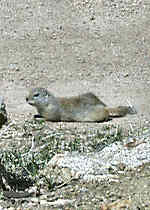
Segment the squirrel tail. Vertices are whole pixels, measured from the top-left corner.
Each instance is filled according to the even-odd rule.
[[[130,106],[117,106],[119,107],[111,108],[107,108],[108,112],[109,112],[109,116],[112,117],[122,117],[128,114],[136,114],[137,112],[135,108]]]

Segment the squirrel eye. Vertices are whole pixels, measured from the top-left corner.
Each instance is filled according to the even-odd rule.
[[[35,96],[33,97],[38,97],[39,95],[39,93],[37,93],[33,95]]]

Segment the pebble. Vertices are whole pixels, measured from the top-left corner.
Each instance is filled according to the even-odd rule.
[[[35,203],[38,203],[39,202],[39,198],[33,197],[35,198],[31,198],[31,201]]]
[[[40,204],[43,205],[48,205],[48,204],[47,200],[40,200]]]

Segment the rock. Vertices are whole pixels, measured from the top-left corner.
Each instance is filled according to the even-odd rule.
[[[6,120],[7,122],[7,117],[6,106],[4,102],[4,99],[1,95],[0,98],[0,129],[4,123],[5,125]]]
[[[39,203],[39,198],[35,197],[34,197],[30,199],[32,200],[31,201],[35,203]]]

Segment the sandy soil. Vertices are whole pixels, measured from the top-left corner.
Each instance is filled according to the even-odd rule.
[[[35,115],[35,109],[26,103],[25,97],[29,88],[36,87],[45,87],[58,96],[65,96],[76,95],[83,92],[92,91],[107,104],[111,106],[132,104],[136,107],[138,114],[133,116],[128,116],[124,118],[115,119],[109,123],[118,124],[127,127],[135,126],[140,127],[144,125],[148,125],[150,114],[150,93],[149,89],[150,81],[150,28],[149,24],[150,16],[150,3],[146,0],[127,0],[123,1],[119,0],[74,0],[70,1],[66,0],[42,0],[34,1],[21,0],[19,1],[16,0],[12,1],[0,1],[0,83],[1,85],[0,94],[4,96],[9,116],[12,120],[17,120],[21,123],[25,119],[32,118],[31,113]],[[86,124],[79,124],[79,128],[100,127],[100,124],[94,123],[90,125]],[[72,122],[71,124],[65,124],[65,126],[74,126]],[[54,122],[51,126],[57,126]]]
[[[113,120],[113,123],[117,122],[121,123],[130,121],[136,124],[143,123],[150,114],[150,94],[149,90],[150,78],[149,61],[150,52],[149,48],[150,44],[150,39],[149,35],[150,31],[149,23],[150,13],[150,4],[146,1],[111,1],[107,0],[103,1],[76,1],[32,1],[31,2],[23,1],[1,2],[1,10],[0,17],[1,21],[0,28],[0,56],[1,54],[0,67],[1,95],[4,95],[9,114],[17,119],[23,116],[28,117],[28,114],[34,112],[33,108],[26,104],[25,100],[25,96],[29,88],[36,86],[46,87],[56,95],[74,95],[91,90],[107,104],[111,106],[120,105],[124,105],[130,103],[137,108],[138,115],[120,119]]]

